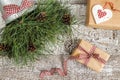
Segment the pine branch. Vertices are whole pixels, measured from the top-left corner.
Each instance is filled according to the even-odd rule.
[[[41,52],[45,50],[45,44],[49,42],[55,43],[56,39],[56,36],[61,35],[66,35],[71,33],[71,27],[70,27],[74,22],[74,17],[72,16],[70,14],[70,10],[59,2],[55,0],[46,0],[43,2],[40,1],[40,3],[46,4],[44,5],[38,5],[36,9],[30,13],[26,14],[23,15],[23,16],[7,25],[4,29],[4,31],[2,35],[2,39],[1,43],[3,43],[11,47],[10,48],[10,49],[6,51],[2,51],[0,54],[5,55],[6,55],[11,58],[13,58],[17,63],[24,62],[22,63],[27,63],[27,61],[34,61],[37,56],[38,58],[38,55],[45,54]],[[70,24],[65,24],[63,21],[63,16],[66,14],[70,15],[69,17],[70,17]],[[65,18],[66,20],[69,20]],[[44,16],[43,14],[44,12]],[[31,42],[31,46],[30,44]]]

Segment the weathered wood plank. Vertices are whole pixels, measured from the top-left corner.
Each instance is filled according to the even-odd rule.
[[[113,80],[111,79],[115,80],[119,80],[120,78],[119,73],[120,75],[120,64],[119,59],[120,61],[120,55],[116,56],[111,56],[111,57],[101,73],[97,73],[94,71],[88,68],[76,61],[69,61],[68,64],[68,75],[65,77],[60,77],[60,76],[56,74],[56,75],[50,77],[46,77],[45,80],[57,80],[55,79],[60,80],[87,80],[85,79],[90,80]],[[30,65],[22,67],[17,67],[11,63],[8,64],[6,61],[2,64],[5,65],[1,67],[0,70],[0,79],[4,80],[5,79],[10,78],[10,80],[38,80],[39,78],[39,76],[38,76],[41,70],[48,69],[49,71],[49,69],[54,67],[61,68],[61,62],[63,59],[63,57],[66,58],[69,56],[67,55],[61,55],[57,56],[51,55],[46,57],[44,56],[40,57],[40,60],[35,62],[35,63],[32,64],[34,65]]]
[[[1,57],[0,58],[0,80],[39,80],[39,74],[41,70],[46,69],[50,70],[48,69],[55,67],[63,67],[61,66],[62,64],[63,58],[67,59],[68,56],[71,51],[72,51],[78,40],[79,39],[84,39],[89,41],[105,51],[107,51],[111,56],[109,60],[101,73],[97,73],[87,68],[83,65],[75,61],[69,61],[68,64],[68,74],[66,77],[62,77],[56,74],[56,75],[50,77],[46,77],[45,80],[120,80],[120,58],[120,32],[118,31],[107,30],[99,29],[94,29],[86,27],[85,24],[86,14],[85,16],[86,10],[86,4],[87,0],[66,0],[68,2],[71,7],[72,11],[70,12],[75,15],[78,20],[78,23],[72,27],[73,33],[74,34],[70,37],[71,36],[63,37],[65,36],[60,36],[58,37],[60,41],[56,42],[56,45],[50,44],[46,46],[47,50],[48,48],[51,49],[47,52],[44,53],[49,54],[47,53],[52,54],[45,57],[46,56],[41,56],[37,61],[30,65],[22,67],[14,65],[14,64],[11,60]],[[63,2],[66,1],[64,0],[60,0]],[[1,22],[0,24],[2,25]]]

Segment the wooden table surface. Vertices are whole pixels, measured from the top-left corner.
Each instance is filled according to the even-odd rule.
[[[107,52],[108,52],[111,56],[109,60],[101,73],[97,73],[94,71],[75,61],[69,61],[68,64],[68,75],[64,77],[62,77],[57,74],[53,75],[54,76],[45,77],[44,80],[120,80],[120,44],[120,31],[106,30],[101,29],[97,29],[89,28],[85,26],[86,14],[85,16],[86,10],[86,0],[66,0],[71,7],[72,12],[76,17],[78,21],[78,23],[77,24],[72,26],[73,33],[71,37],[69,36],[65,37],[63,36],[59,37],[60,40],[54,45],[52,45],[52,44],[48,46],[50,55],[45,56],[41,56],[38,60],[31,64],[29,64],[26,66],[16,66],[12,61],[5,57],[0,57],[0,80],[40,80],[39,75],[40,71],[46,69],[48,70],[54,67],[61,68],[62,66],[62,64],[63,58],[68,59],[66,58],[70,55],[69,54],[75,45],[78,39],[83,39],[88,41]],[[46,54],[49,52],[45,52]],[[63,0],[62,0],[63,2],[65,1]],[[1,22],[0,24],[2,24]],[[46,47],[47,49],[47,46]]]

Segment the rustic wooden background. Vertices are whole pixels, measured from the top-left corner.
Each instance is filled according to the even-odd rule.
[[[46,69],[48,70],[54,67],[61,68],[62,68],[62,64],[63,58],[67,58],[69,55],[69,54],[75,45],[78,40],[78,39],[82,39],[90,41],[93,44],[97,45],[97,46],[105,51],[107,51],[111,56],[109,60],[101,73],[97,73],[94,71],[75,61],[69,61],[68,64],[68,75],[64,77],[62,77],[57,74],[53,75],[55,76],[45,77],[44,80],[120,80],[120,44],[120,32],[118,31],[108,30],[98,29],[94,29],[86,27],[85,24],[86,14],[85,16],[86,10],[86,0],[65,0],[71,7],[72,12],[76,17],[78,21],[78,23],[72,27],[73,31],[73,35],[70,37],[69,35],[68,37],[60,36],[59,37],[60,40],[54,45],[50,44],[48,48],[50,49],[49,54],[50,52],[50,55],[44,56],[42,56],[35,62],[26,66],[16,66],[12,61],[5,57],[0,57],[0,80],[40,80],[39,75],[40,71]],[[1,27],[3,23],[0,23]],[[45,52],[46,54],[49,52]],[[65,1],[63,0],[62,0],[63,2]]]

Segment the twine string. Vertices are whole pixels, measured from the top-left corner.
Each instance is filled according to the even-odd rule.
[[[103,5],[104,10],[107,6],[108,4],[110,6],[111,10],[120,12],[120,10],[119,10],[115,8],[113,3],[111,2],[106,2],[104,6]]]

